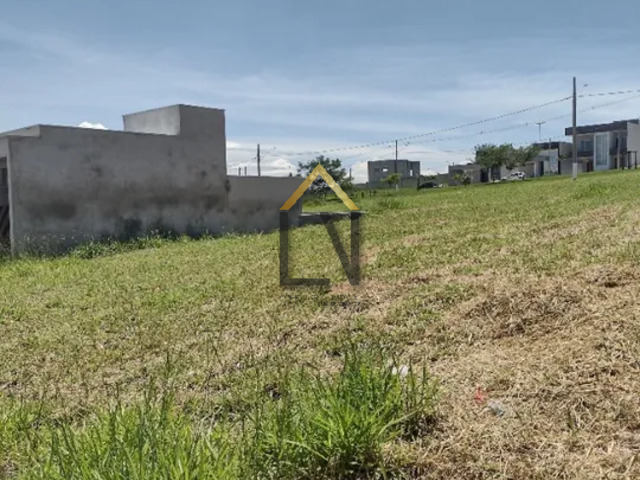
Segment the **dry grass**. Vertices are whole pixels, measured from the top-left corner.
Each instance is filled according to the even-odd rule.
[[[174,360],[181,403],[204,405],[238,401],[247,382],[269,382],[285,367],[308,364],[331,370],[345,342],[380,342],[389,346],[398,357],[424,365],[440,379],[442,395],[435,435],[388,446],[389,454],[403,460],[411,477],[440,479],[531,478],[640,478],[640,275],[636,269],[640,254],[640,201],[635,194],[637,171],[582,176],[578,182],[563,179],[402,194],[403,199],[363,199],[364,209],[371,212],[364,225],[364,283],[356,289],[347,284],[337,261],[327,266],[315,257],[332,256],[331,244],[317,242],[323,227],[309,227],[295,233],[293,241],[309,248],[294,253],[301,276],[329,275],[334,283],[331,291],[281,291],[277,285],[277,237],[265,236],[176,244],[87,261],[68,259],[3,264],[0,355],[7,359],[0,368],[0,397],[45,398],[56,415],[75,416],[107,401],[116,385],[124,397],[135,402],[149,377],[162,369],[168,352]],[[479,389],[504,411],[502,416],[474,397]]]

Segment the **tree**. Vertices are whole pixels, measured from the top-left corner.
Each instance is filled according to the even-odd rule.
[[[522,166],[533,159],[539,154],[539,148],[533,145],[525,147],[516,148],[511,144],[494,145],[492,144],[484,144],[475,147],[476,154],[475,159],[475,163],[486,168],[492,173],[492,177],[495,177],[497,170],[503,166],[510,171],[517,166]]]
[[[538,156],[540,151],[539,147],[533,145],[529,145],[529,146],[517,148],[513,148],[510,157],[511,161],[509,164],[505,165],[508,170],[512,170],[516,166],[522,166],[529,162],[533,160]]]
[[[464,186],[468,186],[471,182],[471,178],[467,175],[463,173],[459,173],[455,175],[454,176],[454,180],[458,183],[462,184]]]
[[[401,179],[401,175],[398,173],[393,173],[389,175],[384,179],[383,178],[383,182],[389,184],[389,186],[391,186],[395,185],[397,190],[399,183]]]
[[[495,145],[491,144],[483,144],[475,147],[475,163],[484,167],[490,172],[493,180],[500,167],[506,164],[509,160],[513,146],[510,144]]]
[[[347,177],[346,169],[342,167],[341,160],[327,158],[323,156],[319,156],[305,163],[299,162],[298,165],[298,174],[301,174],[306,177],[316,168],[318,164],[322,165],[328,173],[341,188],[345,187],[349,188],[351,181]],[[320,193],[326,195],[330,189],[328,185],[323,179],[319,177],[312,184],[309,189],[312,193]]]

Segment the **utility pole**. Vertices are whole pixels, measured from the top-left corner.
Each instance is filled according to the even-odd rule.
[[[573,105],[572,112],[573,122],[572,126],[573,146],[572,150],[573,164],[573,169],[572,176],[573,180],[577,179],[578,172],[577,151],[577,98],[576,77],[573,77]]]
[[[349,180],[352,180],[352,168],[350,168],[349,171]]]
[[[258,175],[260,178],[261,174],[261,165],[260,167],[261,159],[260,148],[260,144],[258,144],[257,147],[257,169]]]
[[[398,142],[396,139],[396,159],[394,169],[394,173],[398,173]],[[398,190],[398,185],[396,182],[396,190]]]
[[[395,143],[395,162],[394,173],[398,173],[398,140],[396,140]]]
[[[542,140],[541,133],[541,128],[542,124],[546,123],[544,122],[536,122],[537,126],[538,124],[539,132],[539,142],[543,141]]]

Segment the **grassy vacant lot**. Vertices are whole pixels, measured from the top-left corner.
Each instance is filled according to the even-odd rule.
[[[150,478],[125,449],[100,450],[102,444],[140,445],[141,464],[162,451],[175,459],[156,462],[158,479],[198,458],[192,477],[175,472],[173,478],[234,478],[234,462],[253,465],[243,474],[268,478],[361,475],[384,472],[416,478],[640,478],[640,306],[640,171],[582,175],[576,183],[565,177],[506,184],[388,193],[354,200],[368,214],[363,221],[363,284],[358,288],[349,287],[323,226],[304,227],[292,233],[292,263],[297,276],[331,277],[331,291],[283,291],[278,285],[278,234],[241,236],[195,241],[146,241],[134,248],[87,246],[62,259],[5,261],[0,266],[0,478],[50,476],[88,478]],[[432,403],[433,383],[412,372],[423,368],[439,381],[436,421],[423,422]],[[387,358],[415,368],[400,385],[383,368]],[[89,477],[100,454],[126,473]],[[214,440],[234,434],[246,448],[240,455]],[[384,354],[354,354],[356,368],[344,355],[366,347]],[[276,440],[300,429],[307,435],[282,445]],[[358,419],[358,399],[348,398],[356,390],[367,415]],[[344,453],[350,445],[374,445],[374,449]],[[203,445],[199,443],[204,422],[211,427]],[[359,459],[361,471],[347,466],[351,458]],[[359,426],[356,439],[344,425]],[[362,356],[373,355],[379,360],[362,363]],[[377,402],[386,407],[382,413],[370,407]],[[293,402],[286,408],[277,407],[283,398]],[[337,422],[333,427],[322,424],[329,416]],[[406,406],[427,398],[430,405]],[[410,422],[400,417],[422,412]],[[363,427],[369,417],[379,423]],[[402,427],[385,428],[386,420]],[[315,209],[334,209],[333,202]]]

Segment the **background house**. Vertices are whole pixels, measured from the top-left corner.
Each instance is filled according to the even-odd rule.
[[[124,239],[157,230],[189,235],[216,234],[232,231],[268,230],[279,226],[279,208],[298,186],[301,179],[285,177],[233,177],[227,175],[225,117],[223,110],[184,105],[175,105],[124,116],[124,131],[117,131],[38,125],[0,135],[0,167],[6,187],[0,187],[0,227],[9,223],[9,228],[0,231],[15,253],[29,250],[56,251],[93,239],[112,238]],[[298,204],[290,214],[298,215],[301,209]]]
[[[533,145],[539,149],[538,156],[532,162],[532,172],[531,176],[537,177],[552,174],[571,173],[571,168],[563,169],[562,162],[571,161],[572,149],[572,144],[568,142],[540,142]]]
[[[400,186],[405,187],[417,187],[420,177],[420,161],[411,161],[404,159],[396,160],[377,160],[368,162],[368,180],[370,188],[379,188],[385,186],[384,179],[393,173],[397,173],[401,175],[401,179]]]
[[[448,171],[448,182],[450,186],[460,185],[461,184],[457,177],[459,175],[465,175],[469,177],[472,183],[483,183],[489,181],[489,173],[486,168],[476,164],[459,164],[457,165],[450,165]]]
[[[609,123],[581,126],[577,126],[577,154],[578,160],[582,165],[584,171],[596,171],[620,168],[627,168],[635,163],[635,159],[640,148],[640,121],[637,119],[616,121]],[[565,135],[572,136],[572,127],[565,128]]]
[[[563,173],[570,173],[572,166],[571,154],[572,150],[572,144],[568,142],[548,142],[540,142],[532,144],[539,150],[537,156],[532,160],[516,167],[510,171],[504,165],[500,169],[500,179],[509,176],[512,171],[519,171],[525,173],[527,177],[538,177]]]

